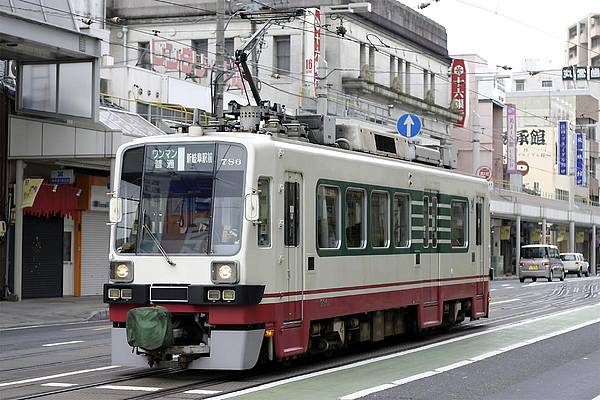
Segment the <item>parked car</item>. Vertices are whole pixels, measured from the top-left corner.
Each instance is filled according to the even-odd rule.
[[[565,276],[565,270],[561,260],[559,251],[557,247],[553,245],[547,245],[535,244],[533,245],[526,245],[521,248],[520,260],[518,274],[520,282],[524,282],[525,278],[531,278],[534,283],[538,278],[546,278],[550,282],[556,277],[563,281]]]
[[[585,276],[589,276],[589,263],[586,261],[581,253],[561,253],[560,258],[563,263],[564,268],[566,274],[572,273],[573,274],[577,274],[578,277],[581,277],[583,273]]]

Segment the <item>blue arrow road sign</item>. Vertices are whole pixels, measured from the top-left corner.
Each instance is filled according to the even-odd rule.
[[[408,113],[400,116],[397,121],[396,127],[399,134],[404,137],[408,138],[412,138],[416,136],[420,133],[422,125],[421,120],[417,115]]]

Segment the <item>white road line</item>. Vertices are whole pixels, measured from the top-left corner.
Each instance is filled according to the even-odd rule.
[[[62,342],[47,344],[43,344],[42,347],[50,347],[64,345],[81,343],[85,342],[80,340],[76,340],[74,341]]]
[[[20,326],[0,329],[0,332],[31,329],[36,328],[41,328],[57,326],[63,326],[83,324],[96,324],[99,322],[97,321],[79,321],[77,322],[59,323],[24,326]]]
[[[503,284],[500,286],[506,287],[510,286],[510,284]]]
[[[500,301],[493,301],[489,304],[491,305],[494,305],[507,303],[514,302],[522,300],[518,298],[514,299],[512,299]]]
[[[149,387],[133,386],[111,385],[104,385],[97,388],[102,389],[121,390],[132,391],[139,391],[154,392],[162,389],[163,388],[155,387]]]
[[[493,288],[489,290],[491,291],[490,292],[496,291],[498,289]]]
[[[397,385],[391,384],[385,384],[367,389],[350,394],[339,398],[341,400],[351,400],[358,399],[373,393],[389,389],[394,387]]]
[[[223,391],[213,390],[195,389],[193,390],[189,390],[182,393],[187,394],[193,394],[208,395],[221,393]]]
[[[503,348],[494,352],[487,353],[465,360],[435,369],[433,372],[438,373],[445,372],[465,366],[470,364],[513,349],[514,348],[521,347],[547,339],[556,336],[590,325],[600,322],[600,318],[589,321],[567,328],[547,334]],[[373,393],[385,390],[431,376],[432,370],[427,372],[415,375],[396,381],[394,381],[390,384],[384,384],[353,393],[339,398],[340,400],[351,399],[357,399]],[[592,400],[600,400],[600,395],[599,397]]]
[[[30,383],[35,382],[52,379],[59,378],[67,376],[77,375],[86,373],[106,370],[111,369],[117,368],[121,367],[116,365],[107,366],[98,368],[82,370],[75,371],[64,373],[47,376],[40,377],[27,379],[18,381],[6,382],[0,383],[0,387],[4,387],[14,385]]]
[[[44,384],[41,384],[41,386],[48,387],[68,387],[77,386],[77,384],[71,383],[48,383]]]
[[[369,364],[399,357],[408,354],[419,352],[452,343],[512,328],[517,326],[521,326],[571,313],[576,312],[589,308],[597,307],[599,303],[547,315],[522,321],[516,322],[487,330],[466,335],[431,344],[417,348],[394,353],[341,366],[284,379],[253,387],[213,397],[210,398],[213,400],[223,400],[280,386],[286,384],[304,380],[324,375],[358,367]],[[591,322],[587,322],[588,325],[600,322],[600,318]],[[572,327],[569,329],[579,329],[579,327]]]
[[[591,400],[600,400],[600,393],[598,396]]]

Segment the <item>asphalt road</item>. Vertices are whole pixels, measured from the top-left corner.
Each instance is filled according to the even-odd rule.
[[[243,372],[164,370],[154,370],[113,366],[110,362],[110,323],[106,321],[24,329],[0,330],[0,398],[104,399],[157,398],[185,399],[214,397],[218,398],[289,399],[369,398],[378,399],[563,399],[600,400],[600,353],[600,278],[569,278],[564,282],[520,283],[514,280],[492,282],[491,319],[467,322],[451,332],[438,332],[404,342],[389,342],[340,354],[328,359],[314,359],[286,367],[269,365]]]

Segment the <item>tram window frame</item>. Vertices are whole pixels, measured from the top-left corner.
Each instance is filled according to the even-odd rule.
[[[393,197],[392,212],[393,223],[394,245],[395,248],[409,248],[411,245],[412,236],[411,195],[404,193],[395,193]],[[404,240],[401,242],[403,238],[401,234],[399,234],[398,228],[406,232]],[[404,211],[402,211],[402,205],[396,202],[399,200],[404,204]],[[396,218],[400,216],[400,219]]]
[[[287,247],[298,247],[300,238],[299,232],[300,220],[299,198],[300,190],[300,186],[299,182],[286,181],[284,185],[284,245]]]
[[[335,185],[323,184],[317,185],[316,198],[316,241],[317,247],[321,250],[336,250],[341,248],[341,208],[341,191],[339,187]],[[331,189],[335,190],[335,212],[331,213],[328,212],[324,217],[321,213],[321,202],[323,198],[325,189]],[[328,236],[325,243],[322,243],[321,232],[321,226],[323,217],[325,220]],[[333,224],[329,224],[330,216],[333,216]],[[331,232],[329,228],[331,226],[335,227]],[[329,237],[332,232],[334,233],[334,237]]]
[[[464,200],[451,200],[451,218],[450,222],[451,228],[451,248],[462,248],[468,248],[469,218],[468,212],[469,208],[468,202]],[[456,221],[457,223],[457,216],[455,213],[456,206],[460,206],[460,209],[462,209],[462,225],[461,223],[462,231],[462,242],[456,243],[454,235],[457,228]]]
[[[349,249],[362,249],[366,248],[367,240],[367,193],[365,189],[354,187],[348,187],[345,192],[344,233],[345,234],[346,246]],[[349,218],[350,217],[349,213],[350,207],[348,207],[348,196],[349,192],[359,193],[363,196],[360,202],[361,209],[360,214],[360,243],[358,246],[350,245],[349,230],[351,228]],[[351,226],[357,225],[356,223]]]
[[[476,238],[475,238],[477,246],[481,245],[482,239],[482,231],[483,225],[482,227],[483,220],[482,222],[483,212],[483,205],[481,202],[477,202],[476,205]]]
[[[370,227],[369,232],[369,240],[372,248],[377,249],[384,249],[390,247],[390,197],[388,191],[377,190],[373,190],[370,195],[370,203],[369,208],[370,210],[369,215],[370,219],[369,224]],[[374,231],[375,227],[374,220],[377,215],[376,210],[373,199],[375,195],[384,195],[386,205],[384,209],[383,228],[384,228],[383,235],[383,246],[376,246],[374,242],[375,237],[375,233]]]
[[[272,244],[271,239],[271,183],[271,178],[262,176],[258,178],[257,184],[259,203],[259,223],[257,226],[257,245],[261,248],[270,248]]]
[[[424,195],[423,200],[423,224],[424,228],[423,233],[423,245],[424,249],[429,247],[429,197]]]

